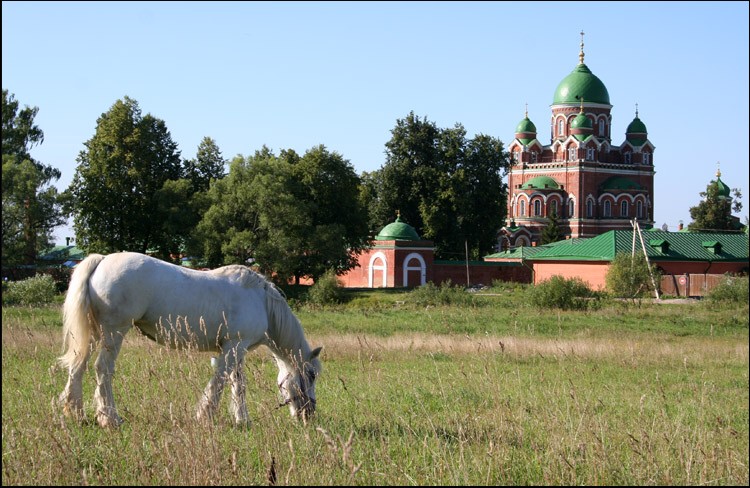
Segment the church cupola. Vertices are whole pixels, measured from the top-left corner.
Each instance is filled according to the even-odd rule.
[[[515,138],[519,140],[523,145],[529,145],[537,136],[537,131],[535,126],[532,121],[528,117],[528,109],[525,113],[525,118],[517,125],[515,133]]]
[[[610,105],[610,100],[607,88],[604,84],[598,77],[594,75],[584,62],[583,41],[583,36],[581,42],[581,50],[579,54],[579,63],[574,70],[559,83],[555,91],[553,99],[553,105],[572,104],[578,104],[579,101],[585,98],[586,102],[606,105]]]
[[[590,118],[585,115],[583,109],[583,98],[581,98],[580,111],[578,115],[572,120],[570,127],[570,133],[579,141],[584,141],[593,134],[593,123]]]
[[[645,125],[639,118],[637,104],[636,107],[635,119],[629,124],[626,130],[626,140],[634,146],[642,146],[647,140],[647,130]]]

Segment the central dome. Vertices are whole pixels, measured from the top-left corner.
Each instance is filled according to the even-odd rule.
[[[571,73],[560,82],[554,94],[553,105],[574,103],[579,104],[582,97],[584,102],[591,103],[610,104],[609,94],[605,86],[601,80],[591,72],[589,68],[581,62]]]

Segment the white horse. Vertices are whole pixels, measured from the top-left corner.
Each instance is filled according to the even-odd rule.
[[[238,425],[248,422],[243,361],[247,352],[262,344],[269,348],[279,369],[277,382],[284,405],[288,405],[292,416],[305,420],[314,413],[316,405],[315,381],[321,370],[319,355],[321,347],[311,350],[299,322],[276,287],[260,275],[241,265],[232,265],[209,271],[195,271],[137,253],[124,252],[108,255],[92,254],[80,263],[73,273],[63,308],[63,353],[58,362],[69,370],[68,382],[60,397],[64,413],[81,419],[83,415],[82,381],[87,362],[92,352],[91,342],[98,343],[100,348],[95,364],[97,385],[94,394],[97,422],[103,427],[118,426],[122,421],[116,410],[112,389],[114,365],[125,335],[133,325],[153,340],[171,347],[193,347],[201,351],[219,351],[215,371],[198,404],[197,419],[207,419],[213,416],[227,378],[231,386],[230,412]]]

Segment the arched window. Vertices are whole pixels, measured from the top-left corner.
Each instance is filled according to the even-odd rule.
[[[558,120],[558,135],[559,137],[563,137],[564,133],[563,134],[564,128],[564,122],[562,118]]]
[[[650,163],[650,153],[646,152],[644,152],[643,155],[643,164],[645,165],[649,165]]]
[[[552,200],[550,204],[550,215],[553,215],[558,216],[557,202],[556,200]]]
[[[608,200],[607,199],[604,203],[603,209],[604,217],[611,217],[611,202]]]
[[[538,199],[534,201],[534,216],[540,216],[541,214],[541,201]]]
[[[520,201],[519,210],[519,216],[525,216],[526,212],[526,210],[525,201],[523,200]]]
[[[640,218],[638,219],[643,218],[643,204],[641,201],[637,201],[636,206],[637,204],[637,217]]]
[[[628,215],[628,202],[625,200],[624,199],[621,203],[620,214],[621,217],[627,217]]]
[[[568,218],[573,218],[575,213],[575,202],[572,200],[569,201]]]
[[[588,200],[587,203],[587,216],[588,218],[592,218],[593,216],[593,202],[592,200]]]
[[[599,119],[598,126],[598,135],[601,136],[605,136],[605,124],[604,119]]]
[[[626,152],[624,155],[624,160],[627,164],[631,163],[631,154],[630,152]]]

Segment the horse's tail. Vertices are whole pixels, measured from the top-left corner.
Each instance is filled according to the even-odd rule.
[[[61,365],[69,369],[80,367],[88,356],[85,349],[89,347],[92,336],[97,337],[98,331],[90,314],[89,286],[88,281],[93,272],[105,257],[99,254],[92,254],[78,264],[72,276],[63,307],[63,355],[57,359]]]

